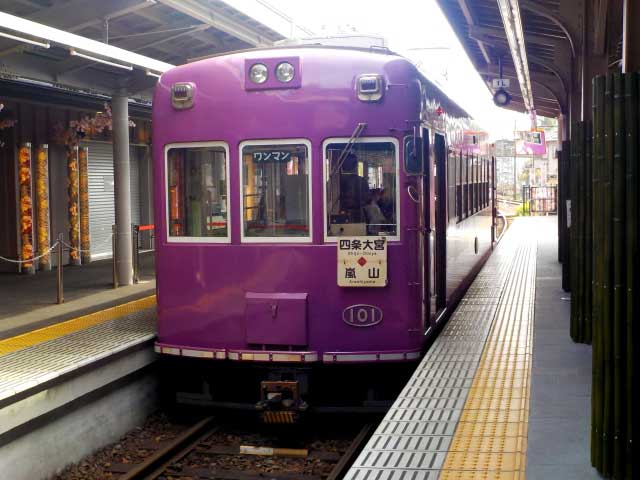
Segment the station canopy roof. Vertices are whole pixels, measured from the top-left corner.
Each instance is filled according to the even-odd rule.
[[[501,3],[506,4],[505,9],[517,4],[520,14],[513,24],[521,24],[525,47],[533,108],[541,115],[552,117],[567,111],[567,99],[571,83],[571,64],[580,52],[578,19],[583,16],[577,2],[560,0],[437,0],[474,65],[493,93],[492,80],[499,78],[499,63],[503,65],[503,77],[511,81],[509,92],[514,98],[508,108],[523,112],[527,111],[527,103],[523,96],[508,39],[511,33],[505,27],[501,13]],[[607,27],[606,13],[603,20],[594,20],[595,35],[603,43]]]
[[[133,96],[148,101],[159,74],[172,66],[186,63],[210,55],[253,47],[270,45],[285,37],[219,0],[0,0],[0,94],[16,90],[27,85],[40,88],[69,90],[86,95],[109,95],[119,88],[124,88]]]

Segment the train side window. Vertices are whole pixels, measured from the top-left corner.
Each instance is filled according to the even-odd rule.
[[[457,210],[456,207],[456,184],[457,156],[455,151],[451,150],[450,149],[447,161],[448,171],[447,181],[448,189],[448,219],[451,220],[455,219]]]
[[[462,174],[463,192],[463,214],[464,218],[468,218],[470,209],[469,206],[469,155],[465,154],[463,158],[463,170]]]
[[[456,213],[457,221],[460,222],[463,218],[463,192],[462,176],[463,158],[461,152],[456,155],[455,160],[457,165],[456,172]]]
[[[195,144],[177,144],[166,146],[167,206],[168,242],[200,241],[209,242],[228,242],[230,238],[228,223],[228,148],[224,143]]]
[[[310,225],[310,145],[307,141],[287,140],[289,141],[259,141],[245,142],[241,145],[242,191],[242,240],[246,242],[311,242]]]
[[[392,237],[398,237],[398,148],[396,142],[368,139],[361,139],[349,148],[346,142],[325,142],[326,174],[325,208],[326,214],[326,237],[381,235]]]
[[[423,140],[421,137],[413,136],[405,137],[404,146],[404,170],[407,175],[421,175],[424,173],[423,144]]]

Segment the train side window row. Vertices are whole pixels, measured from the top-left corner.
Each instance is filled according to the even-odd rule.
[[[448,220],[459,222],[489,206],[490,202],[490,164],[487,158],[472,154],[458,152],[451,150],[448,157],[447,177],[448,175]]]
[[[293,242],[311,241],[310,208],[310,192],[311,146],[307,140],[279,141],[247,141],[240,144],[241,166],[241,180],[242,242],[282,241]],[[361,139],[357,144],[349,144],[338,141],[325,143],[326,174],[325,185],[326,237],[346,235],[357,236],[375,235],[396,236],[398,231],[397,210],[398,197],[397,186],[397,144],[392,141]],[[230,238],[228,219],[229,175],[228,146],[220,142],[168,145],[166,157],[168,237],[170,241],[181,242],[193,241],[228,242]]]

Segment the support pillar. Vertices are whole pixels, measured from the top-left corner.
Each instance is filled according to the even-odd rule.
[[[638,20],[640,17],[640,3],[636,0],[624,0],[623,19],[623,37],[622,68],[623,74],[640,70],[640,26]]]
[[[130,165],[129,129],[128,122],[128,99],[126,91],[120,90],[112,97],[112,119],[114,174],[115,192],[115,218],[117,230],[116,245],[116,266],[119,285],[131,285],[133,281],[133,271],[131,225]]]
[[[565,257],[565,237],[564,233],[566,229],[566,210],[564,190],[566,186],[566,181],[563,176],[563,147],[565,146],[566,134],[568,130],[566,124],[567,116],[562,113],[557,118],[557,122],[558,126],[557,131],[558,140],[556,156],[557,160],[557,174],[558,184],[556,200],[557,202],[557,212],[558,220],[557,224],[558,236],[558,260],[561,264]]]

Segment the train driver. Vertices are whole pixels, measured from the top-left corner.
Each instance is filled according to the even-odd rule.
[[[376,235],[385,228],[388,222],[380,206],[380,202],[382,197],[382,189],[372,189],[370,192],[370,201],[364,208],[368,225],[367,229],[367,233],[371,235]]]
[[[347,215],[350,223],[361,223],[365,222],[364,213],[364,208],[367,202],[369,195],[369,189],[367,179],[358,175],[358,161],[357,156],[353,153],[349,153],[344,160],[342,165],[340,177],[340,208],[341,212]]]

